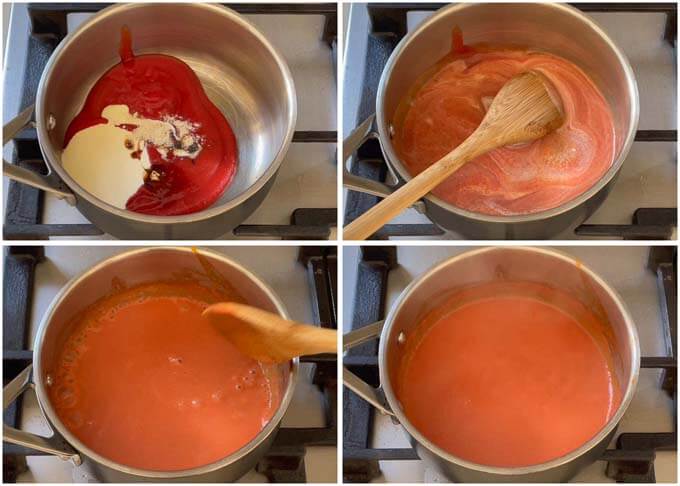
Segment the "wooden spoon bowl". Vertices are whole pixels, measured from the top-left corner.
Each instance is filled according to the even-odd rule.
[[[203,313],[220,332],[244,353],[264,363],[281,363],[300,356],[324,353],[337,353],[337,334],[335,330],[326,329],[285,319],[278,315],[248,305],[231,302],[210,305]]]

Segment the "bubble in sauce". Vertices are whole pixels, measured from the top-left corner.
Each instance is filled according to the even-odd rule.
[[[89,323],[85,326],[85,329],[88,335],[90,335],[93,333],[97,333],[101,332],[102,328],[103,327],[101,322],[97,320],[96,320]]]
[[[192,305],[189,303],[180,299],[178,299],[177,304],[178,309],[182,312],[188,312],[192,310]]]
[[[63,361],[67,363],[72,363],[78,358],[78,354],[73,348],[69,348],[64,354],[62,358]]]
[[[56,395],[59,405],[64,408],[70,408],[74,407],[77,403],[77,397],[75,389],[73,387],[65,385],[59,385],[56,391]]]
[[[82,413],[78,411],[74,411],[68,415],[67,420],[70,426],[74,428],[79,428],[83,426],[84,425],[84,421]]]
[[[256,382],[254,375],[247,374],[242,377],[242,379],[244,386],[248,388],[253,388],[251,387],[255,386]]]
[[[90,348],[86,345],[84,341],[83,341],[76,343],[76,344],[73,349],[74,354],[77,358],[81,358],[84,353]]]

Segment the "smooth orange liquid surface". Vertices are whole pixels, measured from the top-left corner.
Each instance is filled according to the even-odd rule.
[[[50,398],[59,416],[73,434],[93,450],[107,458],[125,465],[152,470],[181,470],[205,465],[223,458],[240,448],[256,436],[271,418],[280,404],[282,380],[273,370],[242,354],[216,331],[200,314],[208,305],[225,297],[194,283],[156,283],[125,290],[98,302],[79,317],[63,348],[50,389]]]
[[[542,463],[564,455],[584,444],[601,430],[615,412],[620,402],[620,394],[605,339],[599,331],[606,327],[572,298],[545,288],[537,296],[524,292],[495,292],[487,297],[462,303],[459,297],[454,298],[424,320],[407,342],[408,349],[399,373],[397,393],[407,417],[426,438],[452,454],[475,463],[503,467],[517,467]],[[566,305],[567,313],[562,306],[555,305],[556,300]],[[583,319],[577,322],[572,311]]]
[[[464,46],[460,31],[455,31],[451,54],[437,63],[429,72],[425,73],[401,102],[394,120],[395,133],[393,143],[398,156],[407,166],[411,175],[417,175],[463,142],[480,124],[491,101],[505,83],[515,75],[531,70],[543,73],[553,84],[562,99],[566,121],[558,130],[533,143],[496,149],[471,161],[433,190],[435,195],[456,206],[474,212],[492,215],[509,215],[528,214],[557,207],[580,195],[598,181],[612,165],[615,151],[615,133],[610,108],[596,86],[582,70],[570,61],[551,54],[524,48],[504,46]]]

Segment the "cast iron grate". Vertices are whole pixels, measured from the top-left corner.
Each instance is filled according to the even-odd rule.
[[[94,12],[112,4],[106,3],[33,3],[28,5],[31,30],[28,47],[26,72],[22,74],[24,79],[21,106],[25,107],[34,103],[41,74],[51,54],[67,32],[67,14]],[[64,236],[97,236],[104,234],[94,224],[42,224],[44,192],[10,181],[3,229],[5,238],[10,240],[45,239]],[[287,239],[328,239],[332,227],[336,225],[336,211],[323,208],[298,208],[291,214],[290,225],[242,225],[232,230],[235,237],[265,237]],[[323,15],[325,19],[322,39],[330,48],[333,59],[336,55],[337,33],[337,5],[330,3],[308,4],[238,4],[225,4],[241,14],[264,14]],[[40,151],[35,129],[29,128],[21,132],[15,139],[14,163],[45,174],[47,170]],[[295,131],[292,143],[337,143],[337,131],[308,131]]]
[[[661,330],[666,344],[666,357],[641,357],[641,368],[663,369],[661,387],[673,398],[674,423],[672,432],[620,433],[615,448],[607,450],[599,460],[607,462],[606,476],[618,482],[656,482],[654,464],[656,451],[677,450],[677,250],[675,246],[651,247],[647,267],[656,277],[662,316]],[[413,448],[374,449],[370,447],[374,408],[351,391],[345,387],[343,402],[343,477],[346,482],[368,482],[380,475],[379,461],[402,460],[420,460]],[[398,266],[396,247],[361,247],[361,258],[358,268],[354,307],[352,318],[352,328],[356,329],[385,318],[388,273]],[[374,387],[379,386],[377,355],[378,341],[374,340],[353,348],[347,352],[343,359],[343,365]]]
[[[389,56],[407,32],[407,14],[411,11],[433,11],[447,5],[443,3],[374,3],[367,6],[371,27],[368,38],[361,97],[357,117],[359,121],[365,120],[374,113],[376,97],[379,81]],[[677,208],[639,208],[633,216],[631,224],[611,225],[592,224],[579,226],[574,232],[578,236],[648,240],[670,239],[677,224]],[[585,12],[665,13],[664,39],[676,49],[677,45],[677,7],[675,3],[573,3],[574,6]],[[377,140],[369,138],[357,151],[351,162],[350,172],[359,176],[382,182],[388,178],[386,164]],[[387,224],[370,238],[380,240],[392,237],[419,236],[440,236],[445,232],[434,224]],[[377,203],[381,198],[349,190],[347,194],[344,220],[347,225]],[[634,141],[641,142],[677,142],[677,130],[638,130]]]
[[[270,482],[281,483],[306,482],[305,451],[307,446],[337,446],[337,356],[324,354],[301,358],[301,362],[314,365],[312,381],[323,393],[326,427],[290,428],[283,427],[279,430],[272,448],[256,467],[256,471],[266,476]],[[7,384],[32,362],[32,353],[29,349],[31,308],[34,289],[35,268],[45,260],[44,247],[36,246],[9,246],[4,257],[3,358],[3,385]],[[312,298],[314,321],[321,326],[336,329],[337,252],[335,247],[301,247],[297,260],[306,270]],[[17,476],[26,470],[26,456],[43,454],[10,444],[3,444],[3,482],[16,482]],[[4,423],[16,427],[21,423],[21,397],[3,413]]]

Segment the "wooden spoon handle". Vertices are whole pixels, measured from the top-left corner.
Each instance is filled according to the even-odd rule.
[[[257,330],[273,340],[274,345],[284,348],[296,356],[300,356],[323,353],[337,353],[338,345],[337,331],[284,319],[277,314],[247,305],[233,302],[214,304],[207,309],[204,315],[216,317],[223,315],[228,315],[249,323]],[[221,328],[229,333],[233,333],[234,329]],[[225,323],[218,320],[214,321],[220,326]]]
[[[482,138],[481,133],[476,132],[459,146],[412,179],[403,186],[380,202],[344,228],[342,237],[347,240],[364,240],[388,222],[425,195],[470,160],[494,148],[491,144],[480,143]]]
[[[300,324],[305,330],[298,328],[298,335],[296,341],[300,346],[300,351],[299,356],[304,356],[322,353],[328,353],[337,354],[338,350],[337,332],[334,330],[321,328],[304,324]]]

